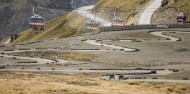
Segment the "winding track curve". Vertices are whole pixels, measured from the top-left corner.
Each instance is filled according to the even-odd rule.
[[[150,32],[150,34],[161,37],[165,38],[169,38],[170,40],[169,41],[173,42],[181,40],[178,38],[166,35],[162,34],[165,32]]]
[[[98,43],[97,44],[96,40],[88,40],[84,42],[94,45],[103,46],[114,48],[117,49],[122,49],[127,52],[132,52],[137,51],[137,49],[131,48],[126,48],[113,45],[104,44]]]

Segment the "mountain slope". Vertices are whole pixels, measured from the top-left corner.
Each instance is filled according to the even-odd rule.
[[[52,38],[65,37],[78,33],[81,33],[81,31],[85,25],[86,18],[85,17],[80,15],[75,12],[77,11],[73,11],[67,15],[57,18],[54,19],[47,22],[45,27],[45,31],[41,32],[39,31],[27,30],[19,34],[18,38],[12,43],[17,43],[30,41],[43,40]],[[141,5],[139,0],[120,0],[116,3],[115,4],[114,0],[106,0],[103,2],[105,0],[100,0],[96,5],[95,8],[98,9],[110,7],[110,4],[113,4],[112,8],[109,9],[117,9],[126,11],[121,13],[123,15],[120,17],[125,17],[128,15],[132,15],[133,13],[133,16],[139,12],[133,10],[129,12],[126,12],[129,9],[134,9],[142,7],[146,5],[149,1],[150,0],[144,0],[146,1],[143,5],[142,3]],[[114,12],[112,11],[113,12],[109,12],[106,14],[110,15]],[[127,4],[132,4],[129,6],[127,6]],[[101,3],[102,1],[102,4],[99,3]],[[137,3],[139,4],[136,4]],[[121,5],[118,5],[119,4]]]
[[[176,18],[178,14],[178,11],[180,11],[184,12],[187,16],[187,20],[190,21],[190,13],[189,8],[190,10],[190,0],[178,0],[174,3],[169,2],[167,5],[162,7],[158,10],[157,10],[153,16],[152,21],[152,23],[156,23],[154,22],[162,18],[166,19],[168,22],[166,23],[177,23]]]
[[[2,36],[0,37],[4,37],[9,35],[13,33],[18,33],[25,30],[29,29],[30,27],[28,24],[28,20],[31,15],[32,17],[32,7],[35,5],[37,5],[37,7],[35,11],[35,13],[40,15],[46,19],[46,21],[54,18],[59,17],[73,10],[73,6],[71,6],[71,0],[0,0],[0,22],[1,20],[0,27],[0,32]],[[82,0],[73,0],[74,6],[75,8],[86,5],[90,4],[94,4],[96,0],[85,0],[85,2]]]
[[[72,35],[76,33],[76,30],[69,27],[63,25],[66,25],[67,21],[67,19],[66,15],[64,16],[62,16],[51,20],[47,22],[45,27],[45,31],[39,31],[30,29],[23,32],[19,34],[19,36],[13,43],[27,42],[30,41],[43,40],[53,38],[66,37],[70,35]]]
[[[136,23],[136,19],[135,21],[137,15],[139,11],[140,10],[134,10],[137,9],[142,8],[147,5],[150,0],[116,0],[118,1],[112,0],[99,0],[96,5],[94,9],[98,11],[97,15],[101,17],[107,19],[105,20],[111,21],[114,16],[114,11],[117,10],[120,12],[116,12],[116,16],[119,16],[120,17],[128,24]]]
[[[77,15],[78,14],[74,11],[68,14],[64,14],[66,15],[56,18],[55,18],[49,21],[47,21],[45,27],[44,26],[45,31],[39,31],[30,29],[20,33],[17,39],[12,42],[13,43],[17,43],[33,41],[40,40],[44,40],[52,38],[62,38],[70,36],[75,34],[79,34],[82,33],[82,32],[84,28],[83,28],[85,25],[85,20],[86,20],[83,16]]]

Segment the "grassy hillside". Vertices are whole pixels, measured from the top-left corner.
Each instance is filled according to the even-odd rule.
[[[190,8],[190,0],[177,0],[177,2],[173,3],[169,2],[166,6],[162,7],[158,10],[157,10],[153,16],[152,20],[153,19],[152,23],[153,22],[154,23],[155,21],[161,18],[165,18],[166,19],[171,23],[175,23],[177,22],[176,19],[178,13],[178,9],[179,11],[183,11],[187,16],[187,19],[189,22],[190,18],[190,10],[189,12]]]
[[[80,15],[78,15],[76,11],[71,11],[73,12],[69,13],[67,17],[68,21],[67,25],[70,27],[75,28],[81,29],[82,28],[85,26],[85,21],[88,20],[84,17]]]
[[[146,2],[140,2],[143,1],[143,0],[116,0],[118,1],[114,0],[99,0],[96,5],[94,9],[98,10],[98,12],[99,10],[98,15],[111,21],[112,17],[113,19],[114,10],[116,10],[116,9],[120,11],[117,15],[123,19],[124,19],[126,23],[131,24],[131,23],[135,23],[135,16],[139,13],[137,12],[139,11],[134,9],[142,8],[146,5],[148,5],[146,4],[152,0],[144,0]],[[103,10],[105,11],[102,11]]]
[[[2,94],[189,94],[189,85],[187,84],[166,83],[150,83],[144,82],[124,81],[114,81],[102,80],[88,77],[87,75],[98,75],[96,74],[86,74],[86,76],[80,75],[63,75],[43,74],[34,73],[14,72],[0,72],[0,89],[1,87],[0,92]]]
[[[45,31],[39,31],[30,29],[23,32],[19,34],[19,37],[12,43],[26,42],[28,41],[43,40],[52,38],[65,37],[75,34],[77,31],[74,29],[66,26],[67,24],[66,25],[67,21],[67,17],[65,16],[61,16],[63,17],[59,17],[51,20],[46,23],[45,27]]]

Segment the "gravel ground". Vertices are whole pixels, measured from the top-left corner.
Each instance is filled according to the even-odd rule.
[[[144,30],[134,31],[134,30],[110,32],[103,32],[98,34],[72,37],[60,39],[55,39],[47,40],[35,43],[5,47],[1,47],[0,50],[2,52],[7,49],[12,49],[16,51],[23,48],[32,50],[41,51],[50,51],[75,52],[85,54],[91,54],[96,56],[93,61],[89,62],[77,62],[70,60],[63,64],[51,64],[41,63],[38,65],[31,65],[29,66],[25,65],[9,66],[6,68],[15,69],[22,69],[22,68],[30,70],[37,70],[38,67],[42,70],[55,70],[51,68],[55,68],[57,70],[76,70],[80,69],[101,68],[142,68],[140,67],[151,68],[177,69],[184,70],[179,72],[181,75],[185,74],[184,77],[188,76],[186,71],[190,71],[189,63],[190,65],[190,46],[189,42],[190,38],[186,37],[188,36],[181,32],[187,31],[190,29],[178,29],[172,30],[172,29],[163,30],[169,34],[176,34],[174,35],[182,39],[182,41],[172,41],[174,42],[167,41],[163,41],[167,39],[162,37],[156,36],[149,34],[149,30]],[[136,48],[140,50],[136,52],[130,52],[120,51],[120,49],[113,48],[100,45],[93,45],[84,41],[89,39],[100,40],[95,42],[99,44],[107,44],[112,45],[115,47],[121,47]],[[1,63],[0,65],[4,65],[11,64],[18,61],[12,59],[12,57],[8,58],[0,58]],[[137,41],[117,41],[121,39],[126,39],[139,40]],[[89,49],[100,49],[98,50],[91,50]],[[176,33],[168,33],[170,32],[178,32]],[[70,50],[72,49],[79,49],[77,50]],[[8,50],[4,52],[9,52]],[[168,75],[173,75],[172,73]],[[165,77],[167,77],[167,73]],[[174,73],[174,77],[176,77]]]

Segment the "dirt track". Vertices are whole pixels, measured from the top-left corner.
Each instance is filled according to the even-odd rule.
[[[15,63],[13,67],[11,62],[7,68],[7,69],[1,71],[9,70],[12,71],[48,71],[52,72],[73,73],[79,73],[83,72],[92,73],[117,73],[127,73],[131,71],[93,71],[87,70],[93,68],[112,68],[110,69],[119,68],[163,68],[167,70],[170,69],[178,69],[180,70],[179,74],[190,70],[189,66],[190,62],[189,55],[190,55],[189,50],[190,45],[186,42],[189,42],[188,38],[183,39],[183,30],[179,30],[175,29],[175,35],[180,35],[183,41],[176,41],[176,37],[171,37],[170,36],[171,40],[166,40],[167,35],[161,35],[164,33],[158,32],[157,36],[149,34],[147,30],[133,31],[104,32],[96,34],[89,34],[84,36],[71,37],[60,39],[52,39],[34,43],[19,45],[5,47],[1,47],[1,52],[5,52],[1,56],[6,59],[14,57],[18,59],[25,59],[39,62],[36,64],[19,64]],[[79,61],[68,60],[64,60],[59,58],[55,58],[57,63],[53,60],[45,58],[34,57],[12,56],[5,54],[24,52],[26,51],[39,51],[43,52],[44,51],[71,52],[75,52],[85,54],[91,54],[96,56],[91,62]],[[185,75],[183,76],[176,77],[173,79],[181,79],[184,77],[189,77],[189,75]],[[135,49],[129,49],[132,48],[138,49],[141,51],[133,52],[129,52]],[[162,74],[165,76],[170,75],[174,75],[172,71],[170,74]],[[162,71],[160,74],[158,71],[157,78],[161,77]],[[14,51],[3,51],[7,49],[14,49]],[[173,32],[172,30],[168,31],[167,30],[163,32]],[[31,49],[29,50],[19,50],[17,49]],[[184,29],[185,32],[189,29]],[[98,39],[100,41],[94,41]],[[125,51],[121,51],[122,48]],[[190,34],[186,32],[185,34]],[[130,41],[127,39],[132,39]],[[126,40],[128,41],[121,41]],[[139,41],[132,41],[137,40]],[[6,65],[6,63],[3,64]],[[23,69],[20,68],[25,68]]]

